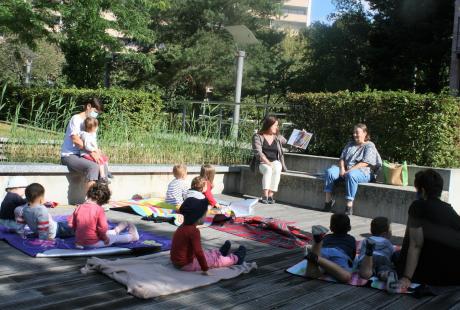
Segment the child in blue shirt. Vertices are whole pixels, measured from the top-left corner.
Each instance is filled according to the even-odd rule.
[[[326,274],[331,276],[340,282],[346,283],[351,280],[351,273],[353,265],[353,261],[356,254],[356,239],[347,233],[351,230],[350,220],[347,214],[332,214],[330,221],[330,227],[332,234],[327,234],[328,229],[320,225],[316,225],[312,227],[313,240],[313,244],[311,248],[307,248],[307,254],[305,257],[308,261],[306,276],[312,278],[318,278]]]

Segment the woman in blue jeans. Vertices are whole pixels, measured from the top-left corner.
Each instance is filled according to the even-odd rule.
[[[345,180],[346,193],[345,197],[347,201],[346,206],[346,213],[352,215],[353,202],[358,188],[358,183],[369,183],[373,178],[373,173],[381,167],[382,161],[380,156],[373,142],[370,141],[370,136],[366,125],[361,123],[354,126],[353,136],[353,140],[346,145],[341,154],[339,162],[339,167],[335,165],[326,170],[325,187],[325,211],[330,211],[335,202],[332,198],[332,194],[334,186],[334,182],[339,179]]]

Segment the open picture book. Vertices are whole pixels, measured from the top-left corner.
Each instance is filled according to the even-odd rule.
[[[301,149],[306,149],[313,135],[313,134],[302,130],[294,129],[287,143],[288,144]]]

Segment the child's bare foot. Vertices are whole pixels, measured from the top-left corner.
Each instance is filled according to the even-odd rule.
[[[312,225],[312,230],[313,238],[316,243],[320,243],[329,230],[329,229],[323,226],[319,225],[314,225],[313,227]]]
[[[129,226],[128,231],[131,236],[131,241],[138,241],[140,237],[138,233],[137,229],[134,224],[130,223]]]
[[[117,235],[119,234],[126,229],[129,225],[129,223],[124,221],[122,222],[121,222],[114,228],[114,232],[115,231]]]

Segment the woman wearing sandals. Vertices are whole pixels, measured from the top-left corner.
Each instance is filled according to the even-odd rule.
[[[264,120],[261,130],[254,134],[252,141],[252,147],[254,155],[251,167],[253,170],[257,170],[263,175],[262,180],[263,195],[260,201],[265,204],[272,204],[275,202],[273,198],[274,193],[278,191],[278,187],[280,180],[281,172],[287,170],[284,161],[284,155],[282,146],[288,141],[279,134],[279,123],[276,117],[272,116],[267,116]]]

